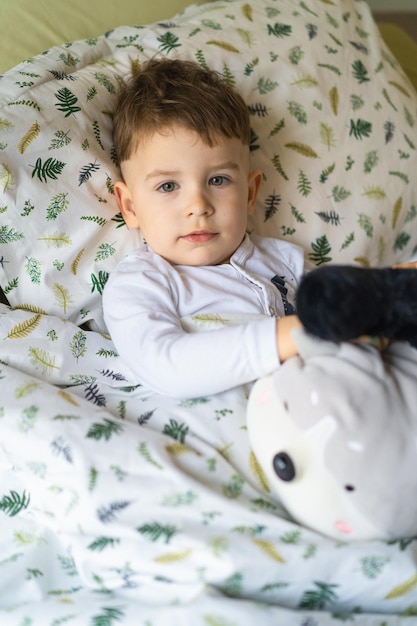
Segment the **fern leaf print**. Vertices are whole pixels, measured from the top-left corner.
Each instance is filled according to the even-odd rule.
[[[7,516],[13,517],[19,514],[23,510],[27,508],[30,502],[30,495],[25,492],[24,490],[22,494],[20,494],[12,489],[8,495],[4,495],[0,500],[0,511],[4,512]]]
[[[394,204],[394,205],[392,213],[392,220],[391,222],[393,230],[396,226],[398,219],[403,207],[403,202],[402,197],[399,197]]]
[[[386,594],[385,599],[395,599],[409,593],[417,587],[417,574],[413,574],[410,578],[406,580],[402,583],[393,588]]]
[[[70,343],[70,349],[73,356],[78,363],[78,359],[86,354],[87,350],[86,344],[87,340],[87,335],[80,329],[73,337]]]
[[[92,124],[93,126],[93,131],[97,142],[103,151],[105,148],[102,142],[100,126],[97,120],[94,120]]]
[[[218,47],[228,52],[236,53],[239,54],[240,52],[236,47],[231,44],[227,42],[216,40],[211,40],[206,42],[208,46],[209,45],[213,45]]]
[[[82,110],[77,104],[78,98],[66,87],[65,87],[58,90],[55,94],[55,96],[59,102],[54,104],[61,112],[65,113],[65,117],[68,117]]]
[[[302,214],[294,205],[290,204],[291,212],[291,214],[298,223],[306,223],[306,220]]]
[[[366,233],[367,237],[372,238],[373,236],[374,228],[371,219],[368,215],[364,213],[360,213],[358,217],[358,222],[360,226],[364,231]]]
[[[99,271],[98,276],[94,274],[91,274],[92,286],[91,291],[92,293],[97,290],[101,295],[103,292],[104,287],[109,277],[109,273],[105,271]]]
[[[175,420],[171,418],[168,425],[166,424],[163,429],[163,433],[168,435],[184,444],[189,428],[184,423],[179,423]]]
[[[364,164],[364,173],[370,173],[377,165],[379,161],[379,158],[378,153],[376,150],[372,150],[367,153],[365,157]]]
[[[272,542],[256,538],[252,542],[272,559],[277,562],[282,563],[286,562],[275,546]]]
[[[51,200],[46,210],[47,215],[46,216],[46,220],[55,220],[59,214],[66,210],[69,206],[68,193],[57,193]]]
[[[337,593],[334,591],[339,585],[325,583],[317,581],[314,582],[316,588],[305,592],[299,604],[299,608],[319,611],[334,603],[337,599]]]
[[[281,196],[277,194],[273,193],[268,196],[265,200],[264,205],[264,220],[265,222],[273,217],[278,211],[281,200]]]
[[[97,511],[97,516],[99,520],[103,523],[110,523],[116,520],[118,515],[131,504],[129,501],[115,501],[108,505],[100,507]]]
[[[33,141],[39,136],[40,132],[40,126],[36,121],[25,134],[22,138],[18,145],[19,154],[23,154]]]
[[[32,283],[36,284],[40,284],[41,276],[41,265],[38,259],[32,258],[27,257],[27,261],[25,265],[25,269]]]
[[[47,183],[48,179],[56,180],[61,173],[66,164],[64,162],[54,159],[50,157],[44,163],[40,157],[36,161],[35,166],[33,166],[32,178],[36,175],[40,181]]]
[[[253,22],[253,9],[251,5],[249,4],[244,4],[241,8],[242,13],[245,17],[247,19],[251,22]]]
[[[295,80],[291,84],[298,87],[300,89],[311,89],[318,86],[319,84],[317,80],[312,76],[303,74],[304,75],[297,76]]]
[[[288,110],[291,115],[301,124],[307,124],[307,115],[305,109],[303,105],[299,103],[294,101],[290,101],[288,104]]]
[[[335,134],[333,128],[327,124],[321,121],[320,126],[320,134],[321,142],[326,146],[329,151],[336,146]]]
[[[4,226],[0,226],[0,244],[6,244],[13,243],[20,240],[24,238],[24,234],[17,231],[12,227],[7,225],[2,225]]]
[[[92,439],[99,440],[103,439],[107,441],[115,434],[120,434],[123,429],[122,425],[117,423],[110,419],[104,418],[103,423],[94,423],[90,428],[86,436]]]
[[[136,529],[139,533],[147,538],[153,542],[159,541],[161,539],[167,544],[178,531],[176,527],[172,525],[163,525],[157,522],[147,523],[141,526]]]
[[[292,34],[292,27],[293,26],[280,23],[276,23],[272,26],[268,24],[267,29],[267,31],[269,35],[273,35],[279,38],[281,38],[289,36]]]
[[[114,253],[115,255],[116,250],[112,244],[106,243],[102,243],[99,247],[97,253],[95,257],[95,262],[99,262],[107,259],[113,255]]]
[[[385,198],[386,196],[386,192],[381,187],[377,186],[373,186],[365,188],[362,195],[366,196],[374,200],[381,200]]]
[[[332,210],[328,212],[324,211],[316,212],[316,215],[323,221],[327,224],[330,224],[335,226],[339,226],[341,222],[340,215],[334,211]]]
[[[160,42],[159,49],[164,52],[169,53],[174,49],[181,46],[181,43],[179,43],[179,38],[172,33],[168,31],[163,35],[157,38],[157,41]]]
[[[303,156],[310,158],[318,158],[318,155],[312,147],[303,143],[297,142],[290,142],[285,144],[285,148],[286,147],[295,151]]]
[[[82,248],[78,253],[75,258],[71,265],[71,273],[75,276],[77,273],[77,269],[82,256],[84,254],[85,250],[85,248]]]
[[[3,164],[0,167],[0,188],[2,188],[5,193],[7,190],[12,188],[14,184],[14,178],[10,169],[7,165]]]
[[[344,188],[344,187],[336,185],[338,186],[333,187],[332,192],[332,196],[335,202],[339,203],[347,199],[351,194],[352,193]]]
[[[59,369],[59,367],[55,365],[55,357],[44,350],[40,348],[29,347],[29,354],[31,363],[35,368],[40,370],[43,375],[51,375],[54,369]]]
[[[192,554],[192,550],[188,549],[184,549],[184,550],[176,552],[168,553],[163,554],[155,558],[155,562],[160,563],[164,563],[168,564],[171,563],[175,563],[186,559]]]
[[[286,180],[289,181],[289,177],[288,176],[284,170],[281,163],[281,159],[280,155],[276,154],[275,154],[272,159],[273,164],[278,173]]]
[[[51,141],[48,149],[50,150],[62,148],[68,145],[71,143],[71,139],[69,135],[71,131],[65,131],[59,130],[54,133],[54,137]]]
[[[277,82],[270,79],[269,78],[261,77],[258,81],[258,89],[260,94],[263,95],[267,94],[271,92],[278,86]]]
[[[43,237],[38,237],[38,241],[44,241],[48,248],[49,247],[60,248],[71,245],[72,241],[65,233],[61,232],[55,232],[48,235],[44,235]]]
[[[119,543],[120,543],[120,539],[116,539],[114,538],[101,536],[96,539],[90,544],[88,545],[88,549],[97,551],[101,551],[109,547],[113,547]]]
[[[328,179],[330,175],[334,172],[335,166],[337,164],[333,163],[332,165],[326,168],[321,172],[320,179],[319,179],[321,183],[325,183]]]
[[[91,623],[90,621],[91,626],[116,626],[115,623],[123,619],[126,613],[121,609],[117,607],[102,607],[101,612],[97,615],[92,616]],[[128,584],[126,581],[126,585]]]
[[[358,81],[359,85],[367,82],[371,80],[370,79],[368,75],[368,71],[362,62],[362,61],[358,60],[352,63],[352,71],[354,78]]]
[[[7,334],[7,339],[18,339],[26,337],[38,327],[42,316],[38,314],[14,326]]]
[[[100,169],[100,165],[95,162],[93,163],[91,162],[81,168],[78,181],[79,181],[79,186],[81,185],[91,178],[92,174]]]
[[[115,87],[107,75],[103,73],[98,72],[94,75],[99,84],[105,88],[110,94],[116,94],[116,89]]]
[[[157,462],[151,454],[149,450],[148,445],[146,442],[141,442],[138,446],[137,450],[140,455],[145,461],[153,466],[158,469],[163,470],[164,468],[161,464]]]
[[[372,123],[361,119],[359,119],[355,122],[352,118],[350,121],[350,130],[349,135],[355,137],[355,139],[361,140],[369,137],[372,131]]]
[[[249,463],[252,473],[263,490],[269,493],[271,490],[269,485],[268,480],[255,455],[251,450],[249,459]]]
[[[60,284],[54,283],[53,290],[56,303],[63,309],[64,314],[68,313],[68,309],[72,303],[72,299],[69,292],[67,288]]]
[[[329,255],[331,251],[331,247],[326,235],[324,235],[316,239],[311,245],[313,251],[307,256],[317,265],[321,265],[321,264],[330,262],[332,259]]]
[[[312,185],[310,181],[302,170],[300,170],[298,178],[298,182],[297,187],[298,191],[305,197],[309,196],[312,191]]]
[[[334,86],[329,92],[329,99],[332,111],[335,116],[339,115],[338,114],[339,106],[339,93],[338,88]]]

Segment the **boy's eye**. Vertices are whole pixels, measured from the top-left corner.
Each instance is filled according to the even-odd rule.
[[[210,179],[209,184],[215,186],[221,186],[227,184],[229,181],[229,179],[224,176],[218,175],[219,176],[214,176]]]
[[[171,182],[166,182],[162,184],[158,187],[158,191],[161,191],[167,193],[174,191],[178,188],[178,186],[175,182],[169,181]]]

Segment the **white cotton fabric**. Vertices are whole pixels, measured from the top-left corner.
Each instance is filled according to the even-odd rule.
[[[239,90],[248,107],[252,132],[250,168],[263,171],[263,181],[248,228],[259,235],[276,237],[302,246],[311,264],[335,263],[386,266],[409,260],[416,250],[417,187],[414,183],[417,166],[417,93],[381,37],[367,3],[353,0],[317,0],[219,1],[193,5],[170,21],[137,26],[121,26],[92,40],[81,40],[56,47],[10,70],[0,80],[0,256],[5,257],[0,272],[0,285],[12,307],[21,306],[103,330],[101,294],[106,280],[117,264],[140,244],[135,231],[126,229],[114,193],[114,183],[121,178],[113,147],[112,116],[121,84],[150,58],[188,59],[221,73]]]
[[[105,321],[119,354],[137,377],[151,389],[175,397],[192,397],[216,393],[246,383],[271,372],[279,366],[276,344],[275,318],[285,316],[283,296],[271,279],[276,275],[284,279],[287,299],[290,304],[294,304],[295,291],[304,269],[304,259],[301,247],[275,239],[253,235],[246,237],[228,264],[198,267],[170,264],[146,246],[127,256],[111,275],[104,291],[103,304]],[[189,317],[202,321],[202,329],[210,332],[191,333],[184,329],[181,319]],[[235,325],[233,314],[252,317],[247,322]],[[221,323],[221,328],[211,326],[213,320]]]

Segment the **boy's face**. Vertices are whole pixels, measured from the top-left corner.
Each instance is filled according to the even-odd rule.
[[[262,177],[261,171],[249,172],[249,150],[238,139],[219,136],[218,143],[212,147],[205,144],[195,132],[175,125],[162,133],[157,133],[140,142],[138,148],[129,160],[122,163],[124,182],[115,182],[115,193],[124,218],[130,228],[140,228],[146,241],[154,251],[171,263],[194,266],[219,264],[228,261],[243,240],[247,226],[247,216],[254,211],[257,193]]]

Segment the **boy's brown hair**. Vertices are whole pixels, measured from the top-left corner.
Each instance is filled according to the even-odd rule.
[[[195,131],[207,145],[214,146],[220,136],[240,139],[244,145],[250,145],[250,126],[248,110],[243,98],[224,79],[219,73],[200,67],[196,62],[183,60],[154,59],[149,61],[128,81],[119,94],[113,118],[114,128],[113,134],[116,153],[120,163],[130,158],[142,139],[175,125],[179,125]]]

